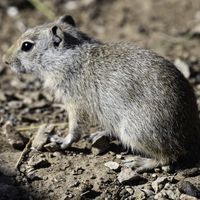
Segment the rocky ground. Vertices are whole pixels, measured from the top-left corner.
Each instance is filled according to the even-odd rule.
[[[200,163],[192,167],[176,165],[172,166],[165,166],[139,175],[133,171],[121,165],[121,161],[132,155],[130,151],[123,149],[119,141],[109,141],[105,138],[101,138],[91,145],[84,138],[65,151],[57,150],[55,145],[49,142],[42,134],[46,131],[63,136],[68,132],[67,114],[63,107],[57,103],[51,95],[43,90],[41,81],[31,76],[23,75],[17,75],[2,63],[2,55],[17,38],[28,28],[52,21],[25,0],[1,0],[0,5],[0,83],[0,200],[42,199],[46,200],[85,199],[163,199],[195,199],[200,198]],[[188,79],[195,91],[198,105],[200,110],[200,59],[199,55],[200,49],[200,0],[143,0],[125,1],[115,0],[92,0],[70,1],[56,0],[50,1],[42,0],[55,14],[55,18],[65,14],[72,15],[80,29],[99,39],[104,42],[130,42],[153,50],[175,63]],[[85,131],[85,135],[93,132],[99,128],[94,126]],[[104,151],[99,154],[99,150]],[[99,144],[105,145],[98,147]]]

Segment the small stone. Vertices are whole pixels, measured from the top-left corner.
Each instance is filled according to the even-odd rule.
[[[165,185],[168,181],[169,180],[165,177],[159,177],[154,181],[152,183],[152,187],[154,190],[156,194],[160,191],[162,190],[160,189],[163,189]]]
[[[32,172],[29,172],[26,174],[28,178],[32,180],[33,179],[34,179],[36,175],[35,176],[35,171],[30,171]]]
[[[52,156],[54,157],[61,158],[62,155],[61,152],[57,152],[57,151],[53,153]]]
[[[161,192],[165,191],[163,192],[166,193],[168,195],[169,199],[175,199],[173,200],[179,199],[181,193],[180,192],[177,185],[171,184],[172,183],[167,183],[164,188]]]
[[[104,164],[104,165],[111,169],[112,170],[118,170],[120,166],[117,162],[110,161]]]
[[[42,155],[38,155],[36,156],[32,156],[28,162],[29,167],[30,166],[37,167],[37,168],[46,166],[49,162],[44,158],[40,156]]]
[[[17,168],[9,163],[8,163],[2,159],[0,159],[0,173],[1,173],[6,176],[16,176],[20,174]]]
[[[66,5],[64,5],[67,10],[74,10],[78,8],[78,2],[74,1],[69,1],[64,4]]]
[[[94,141],[93,141],[91,149],[91,152],[95,155],[100,155],[98,154],[102,153],[107,150],[110,146],[109,141],[108,143],[108,139],[107,137],[102,135],[103,136],[101,136]]]
[[[82,192],[84,192],[92,189],[93,187],[93,185],[88,182],[90,181],[87,181],[80,183],[78,189]]]
[[[159,168],[154,168],[155,173],[160,173],[161,171],[161,169]]]
[[[129,181],[138,180],[140,176],[139,175],[138,173],[134,171],[130,168],[125,168],[119,173],[118,178],[119,182],[123,184]]]
[[[33,103],[28,107],[31,109],[36,109],[41,108],[39,109],[49,106],[49,102],[48,104],[47,102],[43,100],[41,101],[37,101]]]
[[[47,132],[51,134],[54,134],[54,129],[55,129],[54,125],[50,125],[45,124],[41,125],[32,143],[32,147],[36,148],[37,150],[41,150],[45,147],[44,146],[47,142],[48,138],[45,134],[45,132]]]
[[[127,190],[125,189],[123,189],[119,194],[120,197],[122,198],[127,194]]]
[[[50,152],[54,152],[61,149],[60,148],[60,147],[54,142],[50,142],[52,143],[45,144],[44,147],[46,149]]]
[[[155,194],[152,190],[146,189],[141,189],[141,191],[143,191],[146,195],[148,197],[155,195]]]
[[[188,65],[186,64],[188,63],[186,63],[179,58],[178,58],[174,61],[174,65],[178,68],[176,69],[180,70],[185,77],[185,78],[189,78],[190,76],[190,70]]]
[[[197,198],[186,194],[181,194],[180,196],[180,200],[199,200]]]
[[[200,169],[198,168],[190,168],[192,169],[187,169],[183,171],[182,176],[187,177],[192,177],[200,174]]]
[[[122,159],[122,155],[120,154],[116,154],[116,158],[118,159]]]
[[[145,199],[145,194],[141,189],[136,187],[134,190],[133,198],[138,199],[136,200],[141,200]]]
[[[162,170],[165,172],[170,173],[172,170],[173,169],[171,165],[167,165],[169,166],[162,166]]]
[[[20,175],[16,176],[15,180],[19,183],[22,182],[22,176],[18,176]]]
[[[25,144],[25,138],[17,131],[15,129],[12,124],[12,122],[8,121],[7,121],[3,128],[4,130],[4,134],[6,135],[8,142],[12,147],[16,148],[20,148],[24,146]]]
[[[199,59],[195,56],[193,54],[190,58],[190,62],[192,63],[196,63],[198,60]]]
[[[154,199],[158,200],[156,199],[160,200],[163,200],[168,199],[167,196],[167,194],[165,193],[160,192],[158,193],[154,196]]]
[[[135,191],[131,188],[126,188],[127,192],[130,193],[131,196],[134,192]]]
[[[31,105],[33,102],[33,100],[31,98],[27,97],[26,96],[23,100],[23,103],[27,105]]]
[[[187,194],[191,196],[197,197],[199,192],[197,188],[191,183],[188,181],[183,181],[181,185],[181,189]]]
[[[18,8],[14,6],[10,6],[9,8],[8,6],[7,13],[10,17],[18,17],[16,16],[20,13],[19,12]]]
[[[23,102],[21,101],[12,100],[14,101],[10,101],[8,104],[9,107],[15,109],[17,109],[22,108],[23,104]]]
[[[154,177],[154,181],[157,177],[157,174],[152,174],[153,175],[151,175],[153,179]]]
[[[6,101],[7,99],[5,93],[1,92],[0,93],[0,101]]]
[[[74,195],[70,193],[68,196],[68,198],[73,198]]]

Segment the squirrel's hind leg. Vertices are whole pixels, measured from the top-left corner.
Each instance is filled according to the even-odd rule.
[[[133,157],[130,157],[123,161],[122,162],[123,165],[131,168],[134,168],[136,172],[141,173],[147,171],[149,171],[157,167],[159,167],[163,165],[163,163],[155,159],[149,158],[144,158],[137,156]]]

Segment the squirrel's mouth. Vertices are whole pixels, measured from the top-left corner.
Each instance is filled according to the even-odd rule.
[[[14,71],[18,73],[26,73],[25,68],[22,66],[18,67],[20,66],[12,65],[10,65],[10,68]]]

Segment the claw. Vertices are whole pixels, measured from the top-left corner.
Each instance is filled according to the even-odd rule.
[[[45,137],[46,135],[49,139],[53,138],[53,135],[52,134],[48,132],[43,132],[45,133]]]
[[[55,136],[48,132],[44,132],[49,139],[53,142],[55,142],[60,146],[61,146],[63,142],[61,141],[60,140],[58,136]]]

